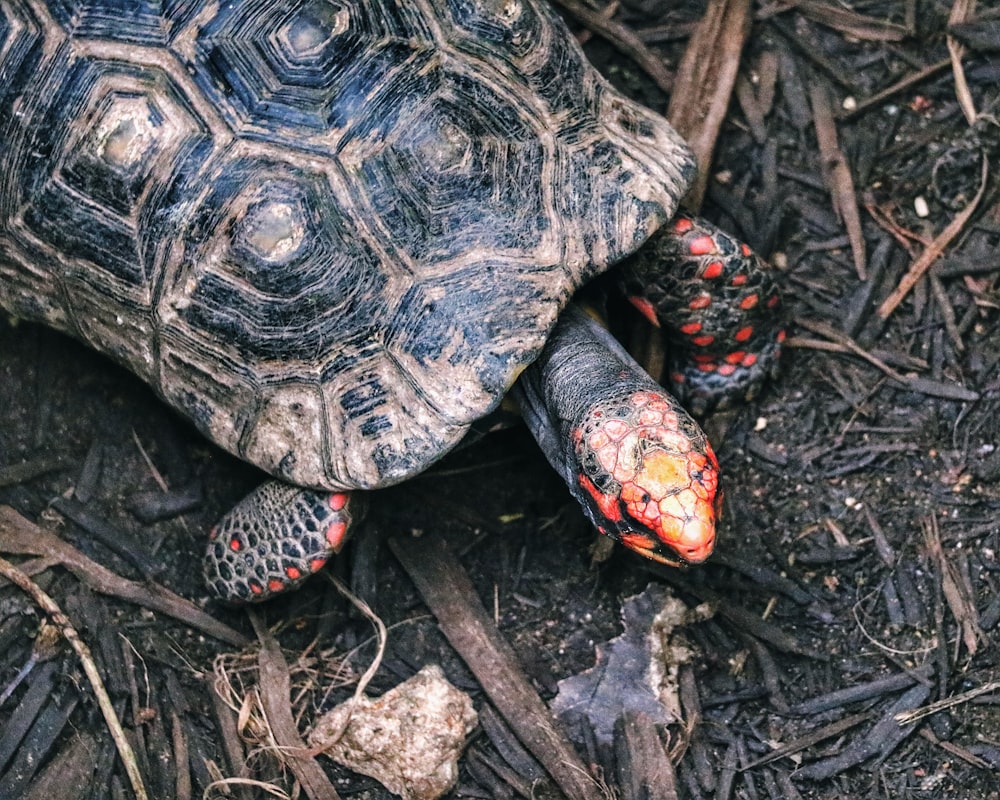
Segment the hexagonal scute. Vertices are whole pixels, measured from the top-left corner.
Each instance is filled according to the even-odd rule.
[[[371,2],[367,0],[308,0],[276,6],[273,0],[248,0],[238,3],[222,4],[215,17],[198,25],[192,67],[197,83],[216,103],[236,130],[252,135],[284,136],[295,140],[296,146],[304,146],[310,136],[322,136],[345,125],[378,91],[393,93],[393,73],[419,68],[414,62],[433,46],[423,18],[407,3]]]
[[[543,249],[550,261],[538,261],[541,267],[551,267],[559,258],[547,239],[555,220],[546,203],[553,189],[544,182],[559,172],[551,164],[559,155],[546,146],[544,128],[508,94],[504,96],[476,77],[437,68],[412,77],[421,83],[400,93],[390,126],[379,108],[373,108],[350,129],[343,150],[350,153],[352,169],[347,170],[353,191],[383,224],[386,238],[402,253],[416,274],[424,276],[440,271],[438,265],[470,254],[513,253],[524,256]]]
[[[80,37],[88,37],[148,45],[164,45],[178,25],[202,4],[197,0],[119,0],[51,0],[47,4],[50,13],[66,31]]]
[[[0,184],[13,192],[2,199],[3,227],[26,253],[17,260],[30,260],[50,274],[50,294],[57,286],[73,300],[73,331],[91,344],[113,355],[147,378],[154,372],[151,314],[156,282],[147,236],[155,236],[155,221],[144,218],[144,209],[164,195],[180,162],[210,140],[208,132],[164,70],[97,58],[75,57],[67,47],[24,97],[19,126],[5,139],[12,157],[3,168],[11,174]]]
[[[40,56],[40,46],[42,38],[42,27],[33,10],[27,3],[13,0],[0,6],[0,88],[0,122],[10,113],[7,106],[21,84],[23,73],[31,70]]]
[[[557,128],[586,124],[590,115],[581,86],[592,70],[558,16],[546,5],[525,0],[446,0],[443,4],[445,21],[442,28],[449,43],[463,53],[471,64],[490,64],[501,74],[516,76],[513,81],[528,87],[525,97],[532,97],[550,113],[563,116]]]
[[[197,176],[188,188],[200,216],[186,233],[180,262],[168,268],[175,276],[161,298],[160,313],[166,327],[183,327],[207,349],[234,355],[263,373],[272,368],[315,376],[324,363],[348,341],[376,337],[381,319],[401,288],[389,289],[388,274],[357,229],[356,222],[332,194],[326,175],[291,163],[250,157],[225,160],[215,177]]]

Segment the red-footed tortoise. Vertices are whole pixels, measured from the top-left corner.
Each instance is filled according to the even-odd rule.
[[[590,67],[560,19],[534,0],[255,0],[219,4],[189,0],[0,0],[0,305],[15,315],[59,327],[126,365],[218,444],[276,477],[246,500],[217,527],[206,563],[210,588],[229,599],[260,599],[307,577],[342,545],[351,518],[349,492],[394,484],[426,469],[498,403],[528,366],[518,390],[529,424],[597,527],[652,558],[695,562],[707,557],[714,541],[718,468],[709,444],[694,422],[604,334],[577,311],[560,314],[581,284],[640,250],[622,269],[627,292],[653,285],[635,304],[673,330],[677,385],[701,410],[721,395],[752,392],[777,354],[781,333],[757,316],[778,302],[772,278],[738,245],[690,220],[671,221],[694,169],[689,150],[664,120],[619,95]]]

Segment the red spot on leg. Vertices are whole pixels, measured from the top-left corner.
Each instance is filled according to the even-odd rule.
[[[309,564],[309,568],[312,573],[316,573],[326,565],[327,559],[323,558],[316,558],[311,560]]]
[[[681,326],[679,330],[686,335],[692,335],[699,332],[702,328],[702,323],[699,321],[695,321]]]
[[[689,245],[689,252],[695,256],[711,254],[717,250],[714,239],[710,236],[706,235],[702,235],[691,241]]]
[[[692,220],[686,217],[676,217],[673,227],[674,232],[678,234],[684,234],[693,228],[694,224]]]
[[[702,293],[697,296],[688,303],[688,307],[693,310],[697,310],[706,308],[711,305],[712,299],[708,293]]]
[[[280,592],[286,588],[286,584],[282,581],[278,579],[273,578],[268,581],[268,590],[273,593]]]
[[[692,338],[692,343],[698,346],[702,347],[710,345],[714,342],[715,337],[711,335],[705,335]]]
[[[641,296],[629,296],[628,300],[650,323],[656,327],[661,327],[654,304],[646,298]]]
[[[335,511],[339,511],[343,509],[347,503],[348,499],[347,493],[339,492],[330,495],[328,502],[331,509]]]
[[[753,334],[753,326],[746,326],[738,330],[734,335],[734,339],[738,342],[744,342],[751,338]]]
[[[335,553],[340,551],[344,545],[346,540],[347,523],[343,521],[336,521],[329,526],[325,533],[325,539],[330,547]]]
[[[715,279],[722,275],[723,271],[723,264],[719,261],[713,261],[706,265],[699,276],[704,279]]]
[[[759,298],[757,294],[752,294],[742,299],[738,306],[743,310],[748,310],[755,307],[759,303]]]
[[[237,537],[234,537],[230,540],[229,545],[230,549],[234,552],[240,552],[243,548],[243,544],[241,539]]]
[[[737,364],[741,363],[744,359],[746,355],[745,351],[735,351],[725,356],[725,361],[731,364]]]
[[[301,571],[297,567],[293,566],[287,566],[285,569],[285,574],[291,581],[295,581],[301,578]]]

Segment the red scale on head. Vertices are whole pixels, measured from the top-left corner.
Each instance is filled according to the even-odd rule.
[[[617,497],[603,494],[586,475],[580,475],[578,479],[579,485],[593,498],[601,512],[606,518],[614,522],[620,522],[622,518]]]

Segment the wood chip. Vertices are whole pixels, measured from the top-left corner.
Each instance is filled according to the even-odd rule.
[[[687,208],[696,213],[702,204],[717,138],[726,113],[737,77],[742,50],[749,34],[751,18],[749,0],[721,0],[709,4],[705,16],[691,38],[679,67],[667,114],[667,118],[692,147],[698,164],[698,174],[684,201]]]
[[[466,574],[441,537],[429,533],[419,539],[390,538],[389,547],[403,565],[437,620],[443,633],[469,667],[494,705],[523,744],[545,768],[567,796],[579,800],[600,800],[601,795],[581,760],[563,733],[557,729],[547,708],[524,674],[515,654],[497,630]]]

